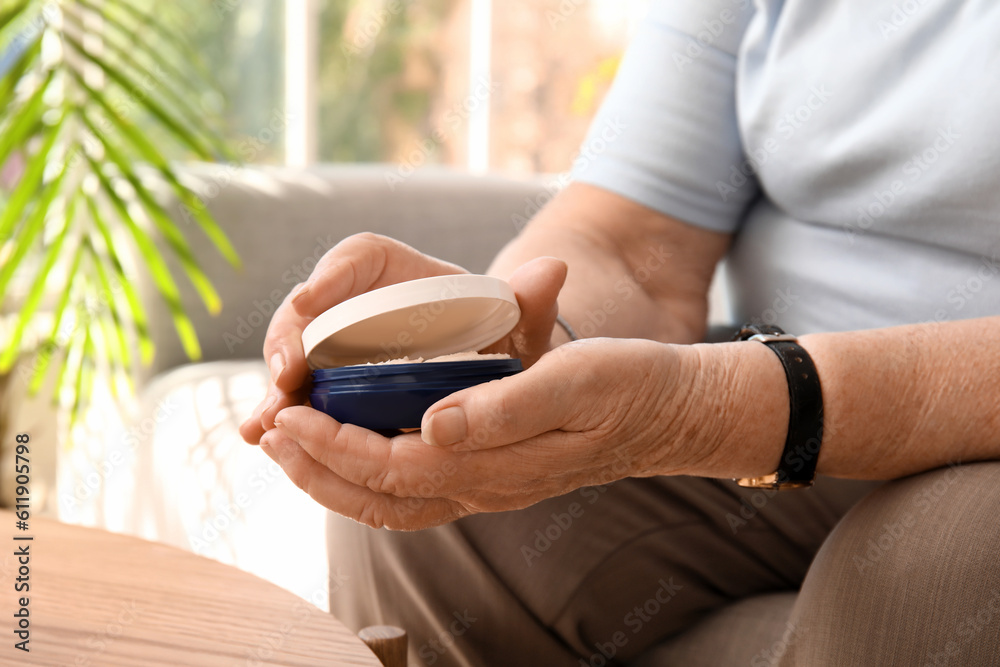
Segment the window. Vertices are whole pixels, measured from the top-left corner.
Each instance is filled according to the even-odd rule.
[[[227,118],[236,138],[249,139],[255,150],[243,146],[240,157],[249,162],[303,164],[318,162],[394,162],[403,170],[434,164],[517,175],[563,171],[569,168],[592,116],[616,69],[618,58],[649,0],[341,0],[215,0],[212,6],[221,20],[199,36],[209,62],[215,67],[228,102]]]

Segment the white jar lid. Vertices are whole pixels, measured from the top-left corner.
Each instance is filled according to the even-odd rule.
[[[315,318],[302,332],[303,349],[310,367],[316,369],[377,362],[404,357],[425,359],[452,353],[481,349],[499,340],[515,327],[520,317],[520,311],[512,288],[503,280],[491,276],[459,274],[426,278],[395,284],[365,293],[336,305]]]

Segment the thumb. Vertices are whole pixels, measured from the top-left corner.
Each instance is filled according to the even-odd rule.
[[[515,293],[521,312],[521,316],[516,328],[511,334],[511,342],[526,366],[530,366],[549,349],[552,333],[558,311],[557,298],[566,280],[568,268],[564,261],[553,257],[541,257],[532,260],[518,268],[510,277],[508,281]]]
[[[564,354],[549,353],[533,366],[519,374],[468,388],[451,395],[428,408],[423,417],[421,427],[421,437],[428,445],[447,446],[463,443],[470,449],[484,449],[512,444],[549,431],[557,430],[567,422],[569,416],[567,412],[575,403],[571,395],[576,383],[558,382],[558,376],[564,374],[559,360]]]

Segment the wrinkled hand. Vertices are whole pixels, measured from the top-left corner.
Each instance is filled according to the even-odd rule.
[[[266,396],[240,428],[241,435],[248,443],[257,444],[265,432],[273,428],[275,415],[285,407],[302,405],[307,400],[310,372],[302,349],[301,335],[305,326],[324,311],[350,298],[371,290],[400,282],[435,276],[466,273],[462,268],[423,254],[405,244],[383,236],[367,233],[349,237],[327,252],[317,265],[309,279],[295,288],[276,311],[269,326],[264,346],[264,357],[268,364],[271,376]],[[548,350],[557,311],[556,299],[566,276],[566,263],[553,258],[539,258],[519,268],[508,280],[516,295],[522,314],[516,329],[486,352],[505,352],[521,359],[527,367]]]
[[[387,438],[354,425],[343,425],[323,413],[304,406],[284,408],[277,416],[275,429],[265,433],[260,444],[294,482],[323,506],[371,526],[398,529],[417,529],[445,523],[472,513],[518,509],[583,486],[606,483],[625,477],[684,472],[698,465],[705,453],[686,444],[684,396],[698,367],[690,349],[641,340],[592,339],[564,345],[545,354],[532,367],[517,375],[460,391],[434,404],[424,416],[421,432]]]

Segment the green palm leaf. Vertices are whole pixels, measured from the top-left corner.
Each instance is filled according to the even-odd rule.
[[[0,30],[6,28],[9,23],[23,13],[28,4],[28,0],[20,0],[5,9],[0,8]]]
[[[93,366],[92,360],[95,355],[93,339],[89,323],[83,327],[84,339],[80,346],[79,364],[77,368],[75,380],[73,384],[73,395],[70,413],[70,422],[69,426],[71,430],[77,421],[89,397],[92,386]]]
[[[186,75],[154,49],[139,45],[130,53],[127,46],[120,43],[115,33],[105,33],[102,47],[110,55],[117,58],[124,66],[135,70],[132,74],[142,80],[147,80],[155,74],[137,63],[135,50],[138,50],[175,81],[183,81]],[[184,95],[172,86],[167,85],[168,81],[161,81],[157,89],[184,117],[177,122],[186,122],[188,127],[193,127],[204,116],[203,112],[192,108]],[[228,156],[228,148],[210,133],[208,136],[199,136],[199,140],[204,139],[219,156]],[[72,12],[66,12],[65,16],[80,29],[85,28],[82,19]]]
[[[105,245],[105,251],[119,285],[124,293],[131,317],[131,322],[138,339],[140,358],[143,363],[148,363],[152,360],[153,350],[146,314],[138,294],[132,282],[126,274],[112,237],[110,226],[106,223],[98,205],[93,197],[86,195],[87,204],[90,220],[97,230]]]
[[[0,114],[6,114],[8,106],[15,101],[15,87],[25,74],[31,65],[37,58],[40,53],[41,39],[35,39],[29,48],[25,49],[7,71],[0,76]]]
[[[164,156],[136,127],[114,112],[113,108],[104,95],[92,89],[79,75],[75,74],[78,83],[105,112],[109,121],[131,144],[141,157],[155,169],[165,179],[181,202],[190,209],[199,225],[223,256],[235,267],[240,267],[240,261],[237,253],[220,227],[203,209],[196,195],[181,183]],[[86,111],[79,112],[93,134],[105,143],[104,133],[98,132]]]
[[[0,269],[0,294],[7,294],[7,287],[17,268],[24,260],[37,237],[42,231],[49,208],[59,191],[61,185],[68,172],[68,163],[66,163],[55,181],[45,186],[35,205],[31,214],[15,236],[14,250],[11,255]],[[9,369],[0,364],[0,373],[4,372]]]
[[[57,389],[74,422],[92,394],[95,379],[109,372],[112,393],[133,375],[136,359],[148,364],[154,353],[147,307],[126,268],[133,255],[143,266],[171,318],[183,348],[191,360],[200,358],[200,344],[167,259],[176,257],[177,275],[183,274],[211,313],[221,310],[220,297],[195,256],[183,222],[175,221],[143,175],[143,164],[151,166],[180,203],[190,209],[198,227],[230,265],[240,266],[235,248],[192,190],[185,186],[168,158],[191,155],[205,160],[232,155],[194,99],[215,86],[206,67],[192,53],[181,21],[170,15],[176,7],[205,7],[193,0],[170,4],[125,0],[0,0],[0,167],[16,154],[26,160],[14,186],[0,198],[0,240],[5,252],[0,271],[0,305],[18,308],[11,332],[0,343],[0,374],[10,370],[30,341],[35,347],[29,390],[36,393],[54,369]],[[51,328],[39,346],[31,324],[42,311],[51,311]],[[91,11],[103,19],[92,23],[84,19]],[[103,74],[97,85],[91,70]],[[150,137],[167,137],[165,146]],[[91,308],[95,295],[106,295]],[[24,294],[10,289],[24,284]]]
[[[123,178],[129,182],[154,224],[166,240],[180,261],[183,268],[211,313],[217,313],[221,308],[221,300],[208,279],[198,265],[184,237],[166,212],[144,185],[132,169],[131,165],[118,150],[94,125],[85,113],[80,113],[79,117],[87,128],[93,133],[103,146],[107,156],[121,171]]]
[[[47,281],[61,255],[62,248],[71,231],[71,223],[74,213],[77,200],[75,196],[68,205],[62,228],[56,235],[53,242],[45,252],[45,257],[42,265],[35,277],[34,283],[19,312],[17,324],[9,341],[6,342],[3,351],[0,355],[0,374],[8,372],[17,358],[20,348],[20,344],[32,318],[38,310],[42,302]]]
[[[42,82],[30,97],[17,109],[0,135],[0,165],[4,164],[15,147],[23,144],[26,137],[36,131],[41,122],[43,113],[46,109],[43,103],[43,97],[53,77],[54,73],[50,71]]]
[[[98,6],[91,0],[77,0],[78,4],[100,14],[103,18],[125,34],[138,34],[146,29],[164,45],[183,57],[186,63],[201,79],[195,84],[206,89],[218,89],[218,85],[204,61],[179,34],[166,28],[158,18],[138,8],[131,2],[117,2],[112,5]],[[119,10],[124,15],[129,15],[134,23],[129,25],[116,17],[112,9]]]
[[[24,173],[8,202],[6,207],[0,215],[0,240],[6,240],[10,237],[22,214],[39,192],[48,158],[52,151],[66,118],[65,113],[56,124],[43,130],[46,134],[39,151],[30,157]]]
[[[86,157],[99,181],[103,193],[108,199],[135,242],[138,250],[148,269],[156,287],[171,313],[176,329],[186,353],[192,359],[199,359],[201,355],[200,348],[193,326],[185,312],[181,300],[180,292],[171,274],[154,241],[130,216],[127,205],[116,191],[110,181],[90,155]]]
[[[29,387],[29,394],[36,394],[40,388],[45,378],[45,374],[52,359],[62,345],[59,335],[65,316],[70,304],[75,282],[78,274],[84,253],[82,243],[77,249],[72,258],[63,289],[59,292],[60,297],[54,309],[53,326],[49,335],[42,347],[44,353],[38,356]],[[62,364],[55,387],[60,388],[66,365]]]
[[[132,367],[132,355],[125,336],[124,322],[120,318],[114,296],[116,290],[112,286],[103,267],[104,258],[99,254],[89,238],[84,238],[83,244],[91,260],[94,271],[98,279],[97,283],[106,299],[106,313],[102,308],[93,316],[97,321],[100,328],[105,360],[109,362],[113,376],[118,370],[123,377],[128,377]],[[115,382],[110,382],[113,395],[117,395]]]
[[[184,123],[155,100],[152,95],[145,95],[140,98],[136,97],[137,103],[159,120],[166,129],[170,130],[177,140],[190,149],[200,158],[206,160],[212,160],[216,157],[210,148],[204,145],[200,138]],[[105,74],[125,91],[135,91],[143,89],[141,83],[130,78],[123,68],[116,68],[108,63],[106,59],[88,51],[84,48],[81,42],[71,35],[63,33],[63,38],[66,43],[70,44],[81,57],[89,61],[101,69]]]

